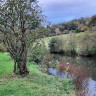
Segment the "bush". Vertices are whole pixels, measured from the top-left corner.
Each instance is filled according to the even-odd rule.
[[[62,36],[54,38],[51,39],[49,44],[50,50],[50,52],[56,53],[55,52],[57,53],[64,52],[66,56],[67,55],[77,55],[77,54],[81,56],[92,56],[96,55],[96,32],[92,33],[86,32],[75,35],[77,34],[75,33],[70,32],[67,36],[68,37],[63,38],[63,36],[61,37]]]
[[[40,64],[41,66],[41,71],[45,73],[49,73],[49,69],[47,68],[52,68],[53,64],[52,62],[53,60],[52,54],[51,56],[50,52],[46,52],[46,53],[43,59]]]
[[[78,55],[85,56],[89,56],[96,55],[96,44],[95,43],[96,39],[95,38],[96,34],[92,34],[91,32],[91,34],[87,32],[85,32],[84,35],[82,35],[80,36],[78,41],[76,42],[78,42],[77,47],[78,45],[77,51]]]
[[[47,50],[45,46],[38,44],[40,45],[35,46],[33,50],[30,50],[30,54],[29,52],[30,55],[28,57],[28,61],[31,62],[40,63],[43,59],[45,55]]]
[[[76,37],[75,33],[71,33],[66,37],[68,38],[63,38],[63,36],[58,37],[56,38],[52,38],[49,44],[50,50],[50,52],[54,52],[58,53],[62,52],[67,54],[65,55],[70,54],[76,53],[76,46],[77,48],[76,43]]]
[[[52,38],[49,44],[50,52],[59,53],[57,52],[62,52],[63,51],[62,46],[63,48],[63,43],[60,38]]]
[[[77,49],[76,40],[76,34],[71,32],[70,32],[67,38],[66,37],[66,41],[65,44],[66,42],[65,46],[65,50],[66,48],[65,53],[71,55],[72,54],[76,54],[76,47]]]
[[[90,50],[90,55],[96,55],[96,45],[93,45]]]

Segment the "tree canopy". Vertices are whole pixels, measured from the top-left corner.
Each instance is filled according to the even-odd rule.
[[[1,2],[0,9],[0,36],[3,43],[6,46],[7,50],[10,54],[15,63],[14,66],[14,73],[19,74],[25,74],[29,73],[29,72],[26,65],[27,61],[27,55],[28,47],[35,42],[37,41],[35,40],[42,38],[44,35],[45,37],[46,32],[45,28],[41,26],[42,22],[44,22],[44,16],[42,15],[42,11],[38,4],[38,2],[34,0],[6,0],[6,2]]]

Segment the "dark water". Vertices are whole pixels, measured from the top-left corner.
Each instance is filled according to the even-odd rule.
[[[85,79],[84,83],[85,81],[87,84],[86,89],[87,87],[86,94],[83,96],[96,96],[96,57],[92,58],[93,57],[86,57],[88,58],[82,57],[69,56],[71,57],[62,55],[55,54],[54,57],[54,59],[60,61],[64,61],[64,63],[68,63],[73,64],[77,66],[79,66],[85,70],[86,70],[86,71],[88,75]],[[71,78],[67,73],[63,72],[59,72],[59,71],[52,68],[49,68],[49,73],[53,74],[54,75],[59,77],[60,78],[65,78],[69,77],[71,80]]]

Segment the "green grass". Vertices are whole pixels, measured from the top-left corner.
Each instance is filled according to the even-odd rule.
[[[2,77],[12,73],[13,71],[13,62],[8,54],[9,53],[0,53],[0,77]]]
[[[59,38],[57,37],[62,38],[66,38],[70,35],[68,34],[61,34],[63,35],[59,35],[50,37],[44,38],[45,45],[48,50],[49,48],[49,44],[51,39],[54,38]],[[81,31],[81,33],[82,33],[82,32]],[[78,32],[78,34],[79,34],[79,33]]]
[[[48,50],[49,48],[49,44],[51,39],[54,38],[59,38],[57,37],[61,38],[65,38],[64,39],[68,38],[69,34],[63,34],[59,35],[50,37],[44,38],[45,45]],[[86,33],[84,32],[79,32],[81,33],[76,33],[76,37],[80,37]]]
[[[68,79],[64,80],[58,78],[54,76],[45,74],[40,71],[40,69],[39,65],[33,64],[30,66],[28,66],[30,73],[30,74],[24,77],[25,76],[18,76],[14,74],[13,73],[13,61],[11,60],[9,55],[7,54],[9,53],[0,53],[0,96],[75,96],[74,93],[74,91],[72,91],[74,87],[73,86],[72,81],[71,83]]]

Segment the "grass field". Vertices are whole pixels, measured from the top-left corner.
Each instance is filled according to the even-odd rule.
[[[73,83],[68,80],[63,80],[51,75],[48,75],[41,72],[40,69],[39,65],[33,64],[30,66],[28,66],[30,73],[29,75],[24,77],[25,76],[18,76],[14,74],[13,73],[13,61],[11,60],[9,55],[7,54],[9,53],[0,53],[0,96],[75,96],[73,91],[71,90],[75,90],[73,88]]]
[[[45,45],[48,50],[50,48],[48,47],[51,39],[54,38],[60,37],[61,39],[61,37],[65,38],[69,35],[67,34],[63,34],[65,35],[59,35],[50,37],[44,38]]]
[[[65,38],[63,39],[68,38],[69,34],[63,34],[59,35],[50,37],[44,38],[45,45],[48,50],[49,48],[49,44],[51,39],[54,38],[59,38],[57,37],[61,38]],[[84,35],[84,32],[79,32],[81,33],[77,33],[76,36],[77,37],[82,36],[80,35]]]

